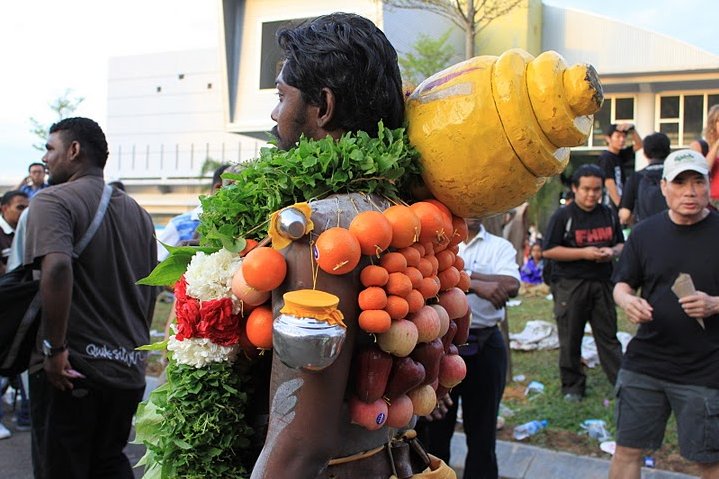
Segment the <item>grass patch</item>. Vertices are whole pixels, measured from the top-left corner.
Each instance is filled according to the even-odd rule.
[[[558,360],[559,349],[546,351],[511,351],[513,375],[525,375],[525,380],[521,382],[510,381],[507,385],[502,403],[513,411],[513,416],[505,417],[506,425],[499,435],[502,440],[512,440],[512,427],[534,419],[547,419],[548,425],[547,430],[523,441],[538,446],[585,455],[607,458],[610,456],[600,451],[598,442],[581,433],[580,423],[587,419],[604,419],[611,434],[615,436],[614,413],[614,397],[613,388],[600,367],[584,368],[587,375],[587,390],[585,399],[578,403],[566,403],[561,393]],[[542,320],[554,323],[553,302],[544,298],[520,297],[521,305],[508,308],[509,333],[520,333],[529,320]],[[654,453],[658,468],[689,473],[696,473],[695,469],[678,455],[676,424],[672,417],[667,426],[663,447]],[[618,330],[635,334],[637,327],[628,321],[622,310],[618,309]],[[524,395],[525,387],[531,381],[538,381],[545,385],[544,393]]]

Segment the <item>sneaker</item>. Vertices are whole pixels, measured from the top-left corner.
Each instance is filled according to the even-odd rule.
[[[12,435],[12,433],[2,424],[0,424],[0,439],[6,439],[11,437]]]
[[[582,395],[574,393],[566,393],[563,398],[565,402],[573,402],[571,403],[581,402],[583,398]]]

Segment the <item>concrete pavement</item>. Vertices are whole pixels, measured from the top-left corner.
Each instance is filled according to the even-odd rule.
[[[520,443],[499,441],[497,445],[497,452],[500,476],[505,479],[604,479],[608,477],[609,460],[581,456],[548,450]],[[0,479],[32,479],[32,471],[30,447],[30,432],[15,432],[12,420],[12,414],[2,400],[0,405],[5,406],[6,413],[2,422],[14,432],[11,438],[0,441]],[[452,459],[450,464],[458,473],[458,477],[461,479],[466,453],[465,435],[458,431],[452,439]],[[669,472],[658,469],[643,468],[642,479],[688,479],[694,476]],[[144,455],[144,447],[136,445],[128,445],[125,451],[133,465]],[[135,478],[142,478],[142,469],[135,469]]]

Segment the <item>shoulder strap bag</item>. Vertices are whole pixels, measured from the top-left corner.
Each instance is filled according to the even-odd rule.
[[[34,347],[41,316],[40,312],[41,300],[39,289],[39,281],[33,279],[31,266],[21,266],[0,277],[0,302],[2,306],[0,314],[0,376],[12,377],[27,369],[32,351]],[[73,249],[73,259],[77,259],[87,246],[94,236],[103,220],[112,194],[112,186],[105,185],[96,213],[89,227]]]

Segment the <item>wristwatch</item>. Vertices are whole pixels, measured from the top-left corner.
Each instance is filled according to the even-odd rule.
[[[45,357],[52,357],[61,352],[65,351],[67,348],[67,342],[60,346],[53,346],[49,340],[45,339],[42,342],[42,352]]]

